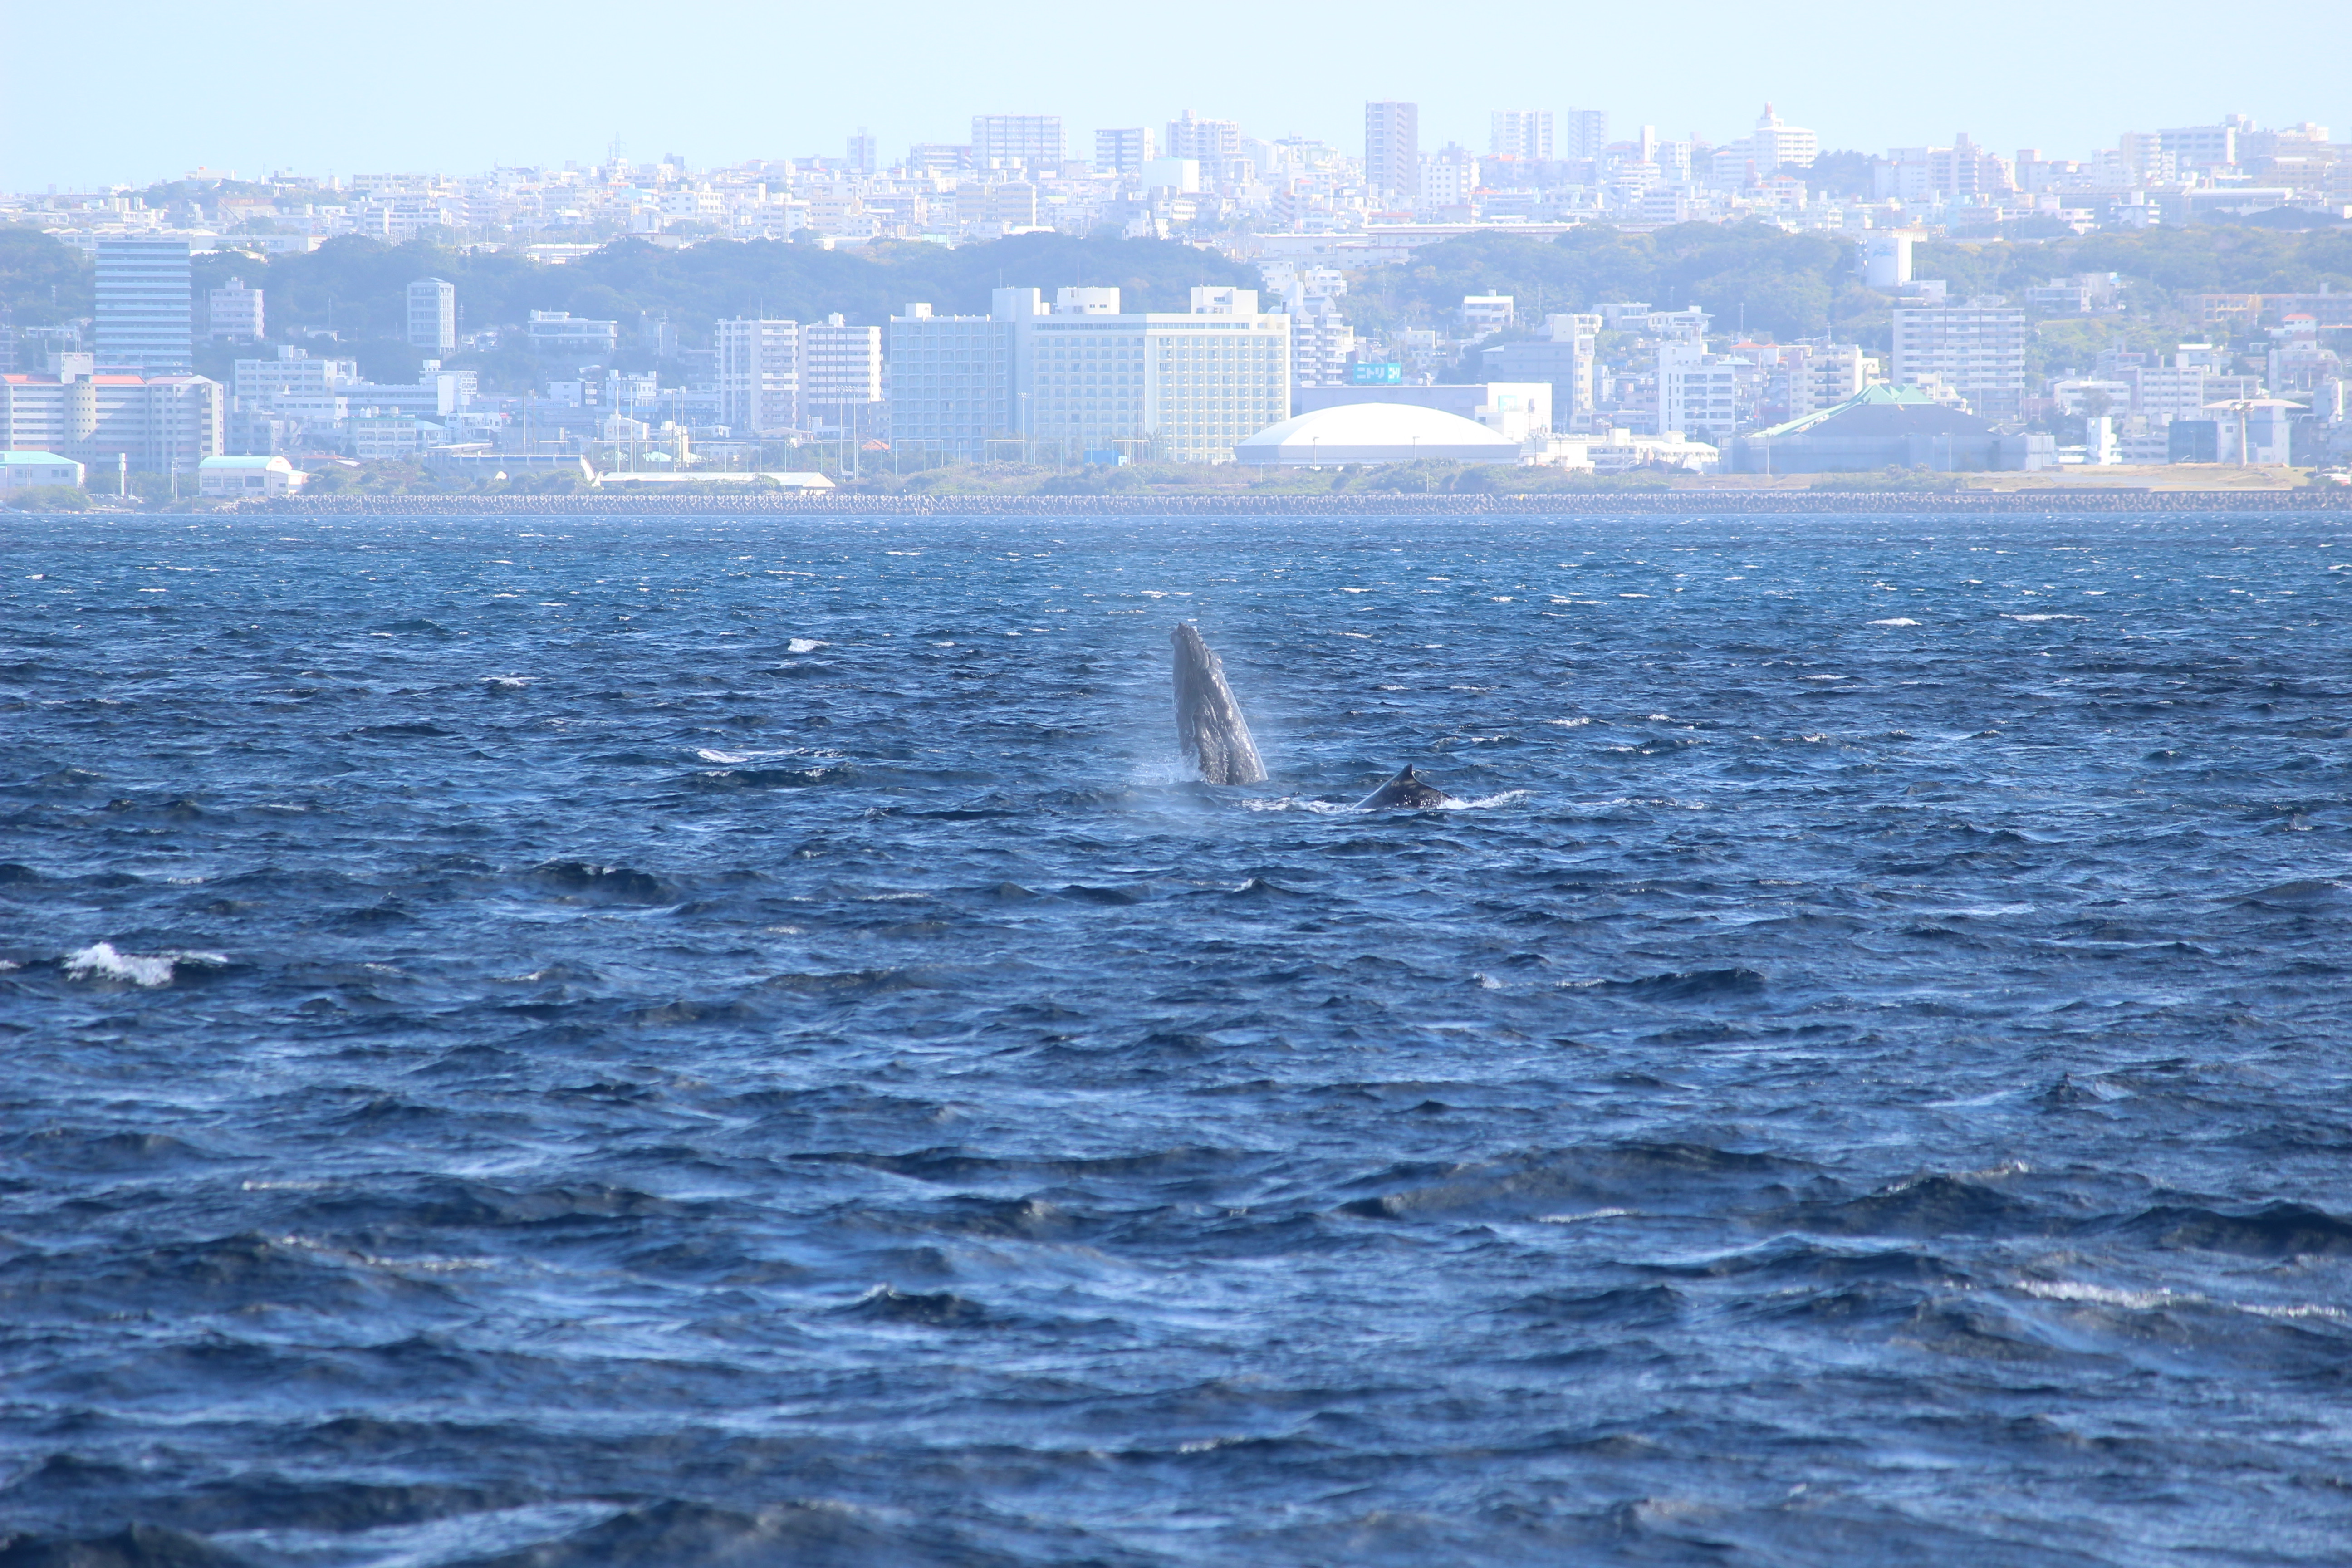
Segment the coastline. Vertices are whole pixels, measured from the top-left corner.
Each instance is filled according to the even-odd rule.
[[[2029,490],[1944,492],[1692,491],[1529,495],[1092,496],[898,495],[740,496],[454,495],[295,497],[233,503],[214,516],[401,516],[431,515],[931,517],[962,515],[1066,517],[1346,516],[1493,517],[1635,514],[1906,514],[1958,516],[2051,513],[2352,513],[2352,488],[2284,490]]]

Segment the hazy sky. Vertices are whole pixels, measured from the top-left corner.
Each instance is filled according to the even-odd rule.
[[[1239,121],[1252,136],[1310,135],[1360,152],[1363,100],[1392,96],[1420,102],[1424,148],[1453,138],[1483,152],[1492,108],[1605,108],[1616,136],[1650,122],[1664,135],[1740,135],[1767,100],[1832,148],[1947,142],[1959,130],[2005,155],[2024,145],[2078,158],[2126,130],[2203,122],[2243,111],[2265,125],[2315,120],[2352,140],[2352,6],[2339,0],[2259,16],[2263,25],[2232,34],[2227,11],[2179,0],[1990,0],[1931,6],[1831,0],[1803,6],[1690,0],[1674,6],[1492,6],[1361,0],[1345,6],[977,5],[909,0],[893,5],[499,0],[478,7],[339,5],[254,0],[226,7],[139,0],[100,10],[42,0],[0,0],[12,65],[0,111],[0,188],[142,184],[197,168],[316,174],[598,161],[616,136],[633,159],[678,152],[695,165],[842,152],[845,135],[865,124],[892,158],[915,141],[966,142],[972,112],[1060,113],[1073,156],[1090,156],[1095,127],[1162,123],[1183,109]]]

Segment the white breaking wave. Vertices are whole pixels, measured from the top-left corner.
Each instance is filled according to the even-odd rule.
[[[793,637],[788,641],[788,651],[796,654],[804,654],[830,645],[824,640],[800,637]]]
[[[1889,626],[1915,626],[1920,624],[1916,620],[1906,617],[1891,617],[1870,621],[1868,625]]]
[[[152,988],[171,984],[177,965],[184,963],[210,967],[225,966],[226,959],[221,954],[181,952],[147,955],[121,953],[110,942],[101,941],[65,957],[65,973],[68,978],[124,983]]]

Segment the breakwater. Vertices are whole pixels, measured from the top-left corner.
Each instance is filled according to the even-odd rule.
[[[248,515],[813,516],[1202,517],[1233,516],[1360,517],[1394,516],[1508,517],[1649,514],[1864,515],[1885,513],[1967,516],[2049,513],[2352,512],[2352,489],[2331,488],[2268,491],[2023,490],[2004,492],[1736,491],[1610,492],[1532,495],[1442,494],[1053,496],[829,494],[817,496],[419,495],[294,497],[237,503],[235,512]]]

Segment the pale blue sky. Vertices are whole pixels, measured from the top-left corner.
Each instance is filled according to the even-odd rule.
[[[1958,130],[2007,156],[2022,145],[2078,158],[2126,130],[2213,121],[2234,110],[2270,125],[2314,119],[2352,141],[2352,6],[2338,1],[2245,16],[2179,0],[1995,0],[1930,6],[1830,0],[1801,6],[1692,0],[1673,6],[1496,6],[1360,0],[1343,6],[976,5],[913,0],[893,5],[513,0],[468,7],[131,0],[110,8],[4,0],[11,78],[0,110],[0,188],[71,188],[172,177],[199,165],[257,175],[279,167],[317,174],[598,160],[616,134],[633,158],[678,152],[695,164],[841,152],[846,133],[868,125],[892,157],[914,141],[965,142],[972,112],[1059,112],[1074,155],[1087,156],[1096,126],[1162,123],[1182,110],[1241,121],[1250,135],[1307,134],[1358,151],[1366,97],[1412,98],[1422,104],[1424,147],[1453,138],[1483,151],[1488,110],[1606,108],[1620,136],[1643,123],[1720,142],[1741,133],[1767,99],[1832,148],[1947,142]]]

